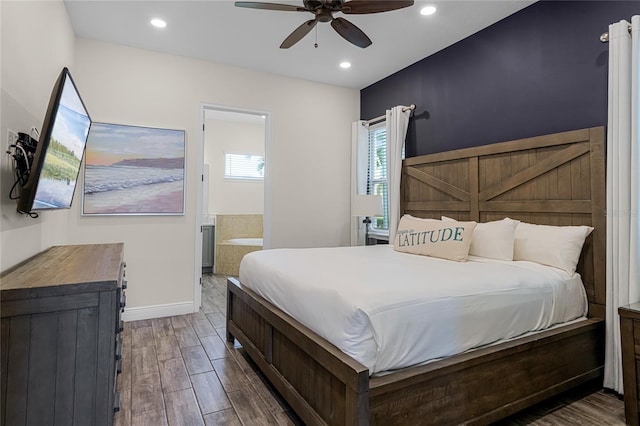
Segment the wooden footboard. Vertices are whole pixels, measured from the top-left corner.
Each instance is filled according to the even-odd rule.
[[[308,425],[368,425],[369,383],[368,369],[339,350],[250,290],[233,278],[229,278],[227,286],[227,340],[232,343],[234,338],[238,340],[249,355],[303,421]]]
[[[429,424],[438,425],[475,424],[486,425],[515,413],[534,404],[585,382],[602,377],[604,361],[604,321],[600,319],[591,319],[450,358],[422,366],[402,370],[390,375],[370,379],[370,424],[387,425]]]
[[[237,339],[258,366],[307,425],[396,425],[419,424],[447,425],[462,424],[488,424],[584,382],[601,377],[604,357],[604,320],[591,319],[538,334],[421,366],[401,370],[390,375],[369,379],[367,368],[355,361],[234,279],[229,279],[227,289],[227,341]]]

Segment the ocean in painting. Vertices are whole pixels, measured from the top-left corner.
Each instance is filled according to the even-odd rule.
[[[100,165],[86,165],[85,171],[84,194],[84,214],[182,214],[184,205],[183,190],[184,168],[168,168],[115,165],[106,166]]]
[[[182,181],[184,176],[184,169],[163,169],[151,167],[111,166],[86,165],[84,191],[87,194],[132,188],[137,186],[168,182]]]

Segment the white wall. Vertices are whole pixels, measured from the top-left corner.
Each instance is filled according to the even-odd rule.
[[[7,142],[7,129],[28,133],[32,127],[41,127],[53,86],[62,68],[67,66],[75,77],[74,56],[75,38],[63,1],[0,1],[1,54],[0,95],[0,177],[0,215],[0,270],[4,270],[51,245],[54,235],[65,232],[56,228],[56,221],[69,215],[69,211],[44,212],[38,220],[16,213],[16,201],[9,200],[9,192],[14,180],[10,159],[5,153]]]
[[[265,123],[253,123],[215,119],[206,119],[205,124],[205,132],[204,153],[205,163],[209,164],[209,203],[208,210],[209,214],[264,214],[264,181],[258,180],[224,180],[225,154],[247,154],[264,156],[265,148]]]
[[[357,91],[272,75],[202,61],[80,39],[76,43],[76,82],[93,119],[99,121],[183,129],[187,131],[187,172],[186,215],[179,217],[80,217],[78,201],[62,229],[70,242],[124,241],[129,277],[128,303],[136,307],[193,301],[195,244],[200,237],[195,231],[200,215],[195,203],[201,188],[202,136],[200,116],[201,102],[270,112],[271,146],[267,153],[271,188],[267,190],[265,218],[271,217],[271,247],[297,247],[349,245],[349,229],[350,122],[358,118],[359,110],[359,95]],[[317,117],[332,110],[332,123],[318,129]],[[325,162],[317,159],[330,161],[329,173]]]
[[[72,209],[42,213],[41,219],[35,220],[15,215],[15,204],[2,195],[2,270],[51,245],[85,243],[124,242],[128,269],[128,306],[133,309],[154,306],[188,306],[194,299],[193,288],[197,278],[194,256],[201,237],[195,226],[200,220],[201,205],[196,207],[201,191],[202,154],[201,103],[207,103],[269,112],[271,144],[267,151],[271,174],[265,202],[265,218],[271,217],[271,247],[297,247],[349,245],[349,192],[350,122],[359,117],[359,96],[358,91],[288,78],[196,60],[82,39],[74,39],[64,5],[60,1],[26,2],[2,2],[2,106],[0,135],[6,135],[6,127],[28,131],[31,126],[40,126],[54,81],[63,66],[69,66],[92,119],[96,121],[184,129],[187,133],[186,215],[182,216],[134,216],[84,217],[80,215],[81,195],[77,189]],[[330,125],[317,126],[318,118],[327,112],[332,111]],[[7,160],[2,158],[2,188],[5,193]],[[78,189],[83,188],[81,175]]]

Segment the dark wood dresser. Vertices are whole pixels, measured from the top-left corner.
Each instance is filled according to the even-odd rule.
[[[636,303],[631,305],[619,308],[622,354],[623,368],[625,415],[627,425],[639,426],[639,398],[640,394],[639,390],[640,376],[640,303]]]
[[[55,246],[4,272],[0,277],[1,354],[1,403],[0,424],[5,425],[113,425],[113,413],[119,409],[119,399],[116,388],[117,376],[121,368],[121,338],[122,324],[120,316],[125,304],[124,290],[126,286],[123,256],[123,243],[89,245]]]

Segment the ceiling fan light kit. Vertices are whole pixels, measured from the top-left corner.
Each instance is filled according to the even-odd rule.
[[[404,8],[414,5],[414,0],[353,0],[349,1],[339,0],[303,0],[303,7],[285,4],[239,1],[234,3],[236,7],[280,11],[308,12],[314,14],[315,18],[305,22],[293,31],[281,44],[280,48],[286,49],[294,45],[310,32],[318,22],[330,22],[333,29],[342,37],[349,42],[364,49],[373,43],[365,33],[347,19],[340,17],[334,17],[333,13],[340,12],[344,14],[365,14],[385,12]]]

